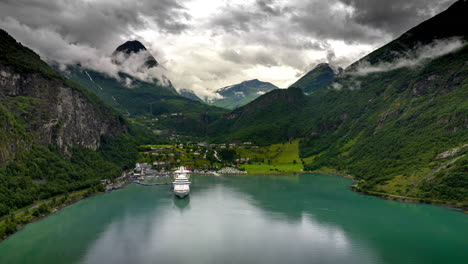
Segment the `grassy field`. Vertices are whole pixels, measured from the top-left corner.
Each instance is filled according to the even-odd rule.
[[[270,146],[253,149],[238,149],[237,152],[240,157],[245,158],[251,158],[251,164],[246,164],[239,167],[245,169],[250,174],[259,174],[290,173],[303,171],[303,165],[299,156],[299,139],[288,143],[276,144]]]
[[[173,145],[169,145],[167,144],[165,145],[143,145],[140,147],[149,148],[154,147],[158,148],[173,147],[177,147]]]

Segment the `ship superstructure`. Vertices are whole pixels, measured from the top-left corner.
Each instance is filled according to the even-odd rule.
[[[184,198],[185,197],[189,194],[190,190],[190,182],[188,177],[188,173],[191,173],[185,167],[181,166],[179,169],[174,172],[175,176],[174,175],[175,179],[173,185],[174,194],[180,198]]]

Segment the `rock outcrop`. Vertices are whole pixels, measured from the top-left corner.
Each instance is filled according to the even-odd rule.
[[[127,127],[122,119],[96,97],[75,84],[68,81],[52,70],[35,54],[15,41],[6,32],[1,32],[1,52],[18,53],[14,56],[0,58],[0,118],[2,125],[0,129],[0,165],[4,165],[15,158],[19,152],[27,152],[33,144],[47,145],[56,145],[67,154],[71,146],[80,146],[96,150],[101,146],[101,137],[113,137],[127,132]],[[20,59],[22,55],[31,64],[39,65],[38,70],[24,65]],[[49,75],[43,72],[50,71]]]

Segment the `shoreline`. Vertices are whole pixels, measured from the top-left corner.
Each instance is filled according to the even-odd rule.
[[[371,191],[360,188],[357,183],[350,185],[350,189],[354,192],[363,195],[373,196],[385,200],[389,200],[406,203],[421,204],[426,204],[447,207],[468,215],[468,207],[446,203],[442,201],[438,201],[419,198],[402,196],[385,193]],[[46,218],[60,211],[69,206],[86,199],[105,194],[124,188],[134,182],[130,181],[125,181],[122,187],[103,192],[93,193],[85,197],[81,197],[74,200],[55,207],[48,213],[36,217],[25,223],[17,223],[16,231],[10,234],[0,237],[0,244],[11,236],[25,228],[28,225]],[[266,173],[254,174],[250,173],[244,174],[220,174],[223,175],[231,175],[254,176],[290,175],[311,174],[316,174],[333,175],[338,176],[356,181],[356,177],[351,175],[337,172],[336,173],[319,171],[304,171],[300,172],[289,172],[268,174]],[[78,193],[89,189],[85,189],[75,192]],[[38,205],[31,207],[27,210],[40,206]],[[4,222],[8,221],[6,217],[3,221]],[[202,175],[213,175],[211,174],[199,174]]]
[[[468,207],[463,206],[444,202],[442,201],[420,198],[403,196],[386,193],[378,192],[362,189],[359,186],[357,182],[357,178],[351,175],[337,172],[338,173],[328,172],[313,171],[305,173],[316,173],[328,175],[335,175],[350,179],[356,183],[350,186],[352,191],[364,195],[373,196],[385,200],[389,200],[406,203],[423,204],[427,204],[439,206],[452,208],[453,209],[458,209],[454,211],[457,211],[463,213],[468,214]]]
[[[334,175],[342,177],[353,180],[355,183],[350,186],[351,190],[362,195],[366,195],[376,197],[385,200],[389,200],[406,203],[421,204],[426,204],[439,206],[451,208],[455,211],[463,213],[468,215],[468,207],[463,206],[444,202],[442,201],[426,199],[422,198],[410,197],[378,192],[362,189],[358,185],[356,177],[352,175],[338,172],[311,171],[304,171],[300,172],[288,172],[272,174],[264,173],[254,174],[256,173],[247,173],[247,175],[257,176],[261,176],[280,175],[278,174],[286,175],[309,174],[315,174]]]
[[[120,189],[124,188],[133,182],[131,181],[125,181],[121,188],[115,188],[111,190],[102,192],[93,193],[85,197],[81,197],[55,207],[54,207],[47,213],[34,218],[24,223],[18,223],[16,227],[16,231],[10,234],[0,237],[0,243],[1,243],[10,237],[23,229],[28,225],[39,221],[44,219],[60,211],[69,206],[79,202],[83,200],[101,195],[107,194]],[[39,203],[27,209],[27,210],[39,207]],[[76,193],[83,192],[90,189],[83,189],[85,190],[76,191]],[[5,222],[9,219],[7,217],[1,222]],[[50,201],[50,199],[46,201]]]
[[[421,198],[401,196],[385,193],[376,192],[367,190],[359,189],[358,186],[351,186],[352,191],[364,195],[372,196],[380,198],[384,200],[388,200],[406,203],[435,205],[439,206],[451,208],[457,210],[453,210],[463,213],[468,214],[468,207],[463,206],[454,204],[446,203],[442,201],[433,200]]]

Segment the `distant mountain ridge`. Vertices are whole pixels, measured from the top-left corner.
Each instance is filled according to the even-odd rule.
[[[251,141],[261,145],[267,145],[271,143],[283,142],[298,136],[298,132],[295,128],[301,126],[298,118],[302,112],[308,109],[309,101],[300,88],[289,88],[287,89],[275,89],[257,98],[248,104],[238,108],[224,115],[222,119],[218,120],[211,125],[209,130],[210,135],[221,141],[234,140]]]
[[[192,91],[187,89],[180,89],[178,92],[180,95],[186,98],[196,101],[204,103],[206,103]]]
[[[148,82],[140,80],[126,73],[119,73],[119,79],[111,77],[106,74],[84,68],[78,65],[69,65],[66,70],[61,72],[67,77],[79,83],[93,92],[110,105],[124,113],[136,114],[143,113],[137,109],[141,109],[141,104],[145,104],[146,100],[156,99],[162,96],[178,96],[177,92],[169,80],[164,80],[169,85],[163,85],[163,80],[156,80],[153,82]],[[119,65],[125,63],[133,63],[134,61],[129,62],[125,61],[131,56],[137,56],[142,53],[144,61],[143,67],[137,69],[141,71],[147,71],[158,66],[157,61],[141,42],[136,40],[132,41],[128,41],[118,46],[112,54],[113,62]],[[140,104],[131,98],[142,98]]]
[[[220,107],[230,109],[234,109],[242,106],[254,100],[260,96],[271,91],[280,88],[268,82],[264,82],[257,79],[253,79],[236,84],[224,87],[217,90],[216,93],[220,98],[218,99],[212,99],[208,100],[208,103]]]
[[[302,89],[306,93],[310,93],[325,87],[330,84],[334,77],[343,71],[343,69],[334,67],[327,63],[321,63],[317,65],[317,66],[302,77],[289,87],[294,87]]]
[[[170,81],[162,74],[157,75],[164,80],[144,81],[134,77],[126,73],[119,73],[119,78],[111,77],[103,73],[91,70],[76,65],[67,66],[67,69],[61,72],[70,79],[79,83],[94,93],[108,104],[121,113],[133,117],[158,117],[162,115],[173,114],[178,114],[167,118],[158,119],[157,125],[154,129],[191,133],[193,135],[204,135],[206,123],[210,122],[221,114],[223,110],[214,106],[210,106],[200,101],[193,98],[189,99],[180,95],[172,85]],[[160,73],[158,64],[150,52],[139,41],[128,41],[118,47],[112,55],[117,64],[122,64],[122,67],[134,66],[136,65],[124,65],[127,63],[141,63],[136,68],[136,74],[144,75],[151,71],[156,71],[156,73]],[[154,61],[154,63],[148,63],[148,61]]]

